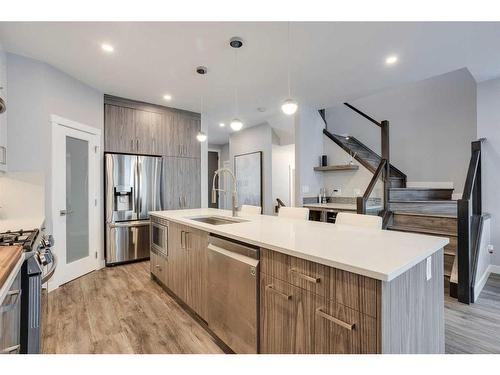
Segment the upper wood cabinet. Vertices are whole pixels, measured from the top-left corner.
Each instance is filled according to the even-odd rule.
[[[136,145],[135,141],[136,137],[135,133],[134,110],[129,108],[111,105],[105,105],[105,116],[104,120],[105,126],[105,151],[113,152],[136,153]]]
[[[195,158],[200,158],[201,154],[200,144],[195,138],[201,127],[200,116],[194,113],[112,97],[105,96],[105,151],[156,155]]]

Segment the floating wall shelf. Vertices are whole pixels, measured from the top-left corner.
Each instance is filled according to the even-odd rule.
[[[354,165],[346,164],[344,165],[338,165],[322,166],[314,167],[315,172],[316,171],[324,171],[322,172],[331,171],[354,171],[359,169],[359,165]]]

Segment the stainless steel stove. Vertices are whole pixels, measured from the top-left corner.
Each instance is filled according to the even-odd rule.
[[[25,260],[20,271],[21,296],[20,301],[21,305],[20,310],[20,332],[15,336],[19,337],[19,343],[11,345],[7,348],[0,348],[0,351],[8,353],[20,353],[35,354],[40,352],[41,322],[41,294],[42,284],[48,281],[54,273],[56,265],[56,259],[51,250],[53,243],[52,236],[42,235],[38,229],[30,230],[9,231],[0,233],[0,246],[10,246],[19,245],[23,247]]]

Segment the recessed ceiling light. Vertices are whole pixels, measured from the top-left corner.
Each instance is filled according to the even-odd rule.
[[[101,44],[101,49],[104,51],[109,53],[114,52],[114,47],[110,44],[106,43],[102,43],[104,44]]]
[[[224,122],[220,122],[219,125],[221,127],[225,127],[225,123]]]
[[[164,100],[169,101],[172,99],[172,96],[168,94],[167,94],[163,96]]]
[[[266,108],[264,107],[259,107],[257,108],[258,112],[261,112],[262,113],[266,111]]]
[[[391,55],[387,57],[385,61],[387,65],[391,65],[395,64],[398,60],[398,56],[394,55]]]

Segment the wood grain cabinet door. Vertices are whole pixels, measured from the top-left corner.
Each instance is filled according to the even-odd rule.
[[[181,194],[183,197],[183,201],[184,203],[183,208],[189,209],[201,207],[201,160],[198,158],[183,158],[182,162],[182,166],[183,170],[182,176],[184,180],[183,188]]]
[[[377,340],[376,319],[332,301],[329,301],[323,297],[316,296],[316,300],[314,312],[314,352],[324,354],[359,354],[376,353],[377,349]]]
[[[106,104],[105,107],[105,117],[104,121],[105,125],[105,151],[113,152],[136,153],[136,146],[135,141],[136,135],[134,117],[134,109]]]
[[[173,126],[170,133],[169,142],[169,156],[197,158],[201,158],[200,143],[197,141],[196,136],[201,127],[200,118],[192,115],[181,112],[176,112],[173,117]]]
[[[186,264],[187,270],[186,274],[187,282],[186,303],[201,317],[207,321],[207,257],[208,235],[206,232],[195,230],[186,226],[186,246],[187,254]]]
[[[187,268],[186,259],[186,251],[184,248],[184,226],[171,222],[169,225],[169,229],[167,273],[167,287],[178,296],[181,300],[186,301],[186,272]]]
[[[313,344],[314,326],[314,294],[261,273],[261,288],[260,293],[261,297],[260,316],[260,352],[271,354],[302,354],[313,353],[314,349]]]
[[[181,192],[183,187],[182,170],[182,159],[175,157],[165,157],[163,161],[163,166],[164,190],[164,199],[165,209],[169,210],[182,209],[182,204],[181,206],[182,201]]]

